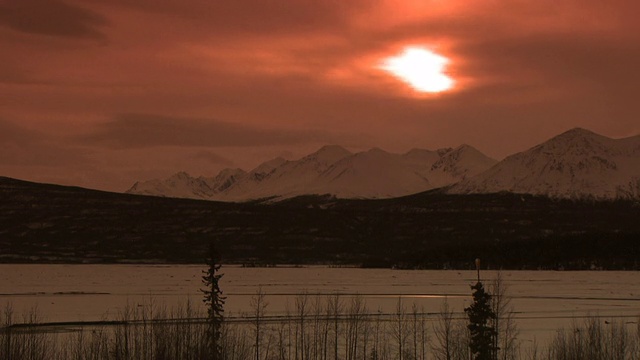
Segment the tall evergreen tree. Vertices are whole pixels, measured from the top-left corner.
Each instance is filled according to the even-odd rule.
[[[491,325],[490,320],[495,318],[496,316],[491,306],[491,295],[485,291],[482,282],[478,281],[476,284],[471,286],[473,293],[473,304],[465,309],[469,320],[468,328],[470,332],[470,349],[474,360],[491,360],[496,349],[494,347],[494,339],[496,335],[495,329]]]
[[[215,248],[215,244],[211,241],[209,249],[209,255],[206,261],[207,266],[207,270],[203,270],[202,282],[205,287],[202,291],[204,295],[203,301],[207,307],[208,318],[207,337],[209,344],[210,359],[214,360],[218,360],[222,359],[221,339],[221,330],[224,319],[224,305],[226,298],[222,295],[222,291],[219,286],[219,280],[224,276],[220,272],[221,267],[219,254]]]

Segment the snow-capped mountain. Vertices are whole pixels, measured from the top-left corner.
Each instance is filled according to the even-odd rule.
[[[577,128],[559,135],[526,151],[509,156],[488,170],[472,178],[467,179],[451,187],[448,193],[480,193],[511,192],[544,195],[552,197],[609,199],[618,198],[640,198],[640,136],[618,139],[612,139],[584,129]]]
[[[316,193],[328,193],[345,198],[387,198],[407,195],[431,189],[435,187],[429,179],[429,174],[432,164],[441,158],[438,152],[415,149],[405,154],[391,154],[377,147],[368,151],[355,154],[337,162],[321,175],[314,189]]]
[[[236,184],[240,180],[246,177],[247,173],[243,170],[238,168],[232,169],[227,168],[219,172],[219,173],[214,179],[213,185],[212,187],[215,193],[220,193],[230,188]]]
[[[284,161],[280,163],[269,172],[268,176],[263,177],[259,182],[254,182],[247,186],[243,184],[230,189],[225,195],[225,199],[230,200],[238,200],[253,199],[277,196],[292,196],[304,194],[309,194],[314,187],[319,175],[326,171],[332,164],[352,154],[349,151],[339,146],[324,146],[319,150],[296,161]]]
[[[152,180],[135,184],[127,193],[174,197],[182,197],[229,201],[239,201],[271,197],[283,198],[308,194],[330,194],[344,198],[386,198],[407,195],[454,183],[484,171],[497,162],[467,145],[454,149],[447,148],[434,151],[415,149],[403,154],[393,154],[377,148],[354,154],[339,146],[324,146],[314,153],[292,162],[279,158],[264,163],[247,173],[239,169],[231,170],[224,170],[214,178],[194,178],[185,173],[179,173],[165,180]]]
[[[497,163],[497,161],[485,155],[476,149],[468,145],[464,144],[457,148],[445,153],[430,167],[428,176],[431,181],[433,186],[437,188],[453,184],[471,177],[480,173],[490,168]]]
[[[250,192],[256,188],[278,168],[287,162],[284,158],[279,157],[274,159],[264,162],[240,178],[231,186],[221,193],[207,199],[216,200],[243,200],[248,199],[243,195]]]
[[[380,198],[395,197],[419,192],[431,188],[429,181],[420,174],[415,167],[409,166],[402,155],[389,153],[377,148],[368,151],[355,154],[339,161],[321,175],[314,189],[315,193],[328,193],[345,198]]]
[[[246,172],[241,169],[223,169],[216,177],[212,178],[200,177],[196,178],[191,176],[185,172],[179,172],[168,178],[163,180],[158,179],[140,182],[136,182],[126,193],[181,198],[204,199],[214,198],[218,194],[233,186],[238,180],[246,177]]]

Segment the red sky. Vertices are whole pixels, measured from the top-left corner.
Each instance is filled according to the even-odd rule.
[[[404,152],[416,147],[431,149],[469,144],[498,159],[530,147],[572,127],[583,127],[614,138],[640,134],[640,20],[640,3],[626,0],[553,0],[420,1],[304,0],[0,0],[0,175],[39,181],[123,191],[137,180],[164,177],[183,169],[193,175],[212,176],[224,167],[250,168],[279,154],[294,160],[326,144],[339,144],[356,151],[378,146],[392,152]],[[454,90],[434,95],[419,95],[378,67],[383,58],[399,53],[407,45],[421,45],[449,58],[448,74],[457,82]]]

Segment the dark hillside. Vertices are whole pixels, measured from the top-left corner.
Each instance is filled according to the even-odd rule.
[[[475,257],[482,257],[490,267],[525,268],[638,268],[640,255],[640,204],[628,201],[599,202],[560,200],[511,194],[471,195],[444,195],[434,191],[402,198],[383,200],[337,200],[330,197],[307,196],[274,203],[229,203],[149,197],[103,192],[71,187],[32,183],[0,177],[0,262],[163,262],[200,263],[210,240],[216,239],[226,262],[254,264],[291,263],[306,264],[313,263],[442,268],[447,267],[467,267]]]

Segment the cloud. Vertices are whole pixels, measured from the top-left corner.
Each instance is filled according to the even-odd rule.
[[[73,165],[88,164],[89,162],[86,156],[86,149],[77,148],[66,145],[40,132],[24,128],[7,121],[0,119],[0,165],[39,166],[44,166],[51,167]]]
[[[574,36],[565,34],[551,37],[541,35],[517,38],[490,40],[464,46],[458,49],[461,56],[472,60],[463,65],[462,71],[478,83],[473,86],[485,94],[484,99],[494,98],[513,99],[512,104],[516,105],[525,102],[562,99],[587,108],[596,105],[599,99],[606,99],[609,104],[621,109],[628,108],[634,101],[631,96],[640,90],[640,76],[636,70],[640,55],[640,45],[621,43],[605,37],[594,37]]]
[[[29,81],[28,77],[26,73],[20,69],[7,61],[3,61],[0,57],[0,83],[23,84]]]
[[[0,144],[5,145],[12,143],[29,143],[39,141],[44,137],[39,133],[35,131],[29,130],[19,126],[7,121],[0,118]]]
[[[328,29],[339,30],[348,26],[351,16],[358,12],[364,11],[372,5],[369,0],[332,1],[300,0],[273,0],[267,1],[253,0],[217,1],[206,0],[172,1],[142,0],[133,1],[125,0],[86,0],[81,3],[98,4],[103,8],[115,6],[132,10],[142,14],[158,15],[159,18],[170,19],[173,25],[188,25],[175,30],[191,32],[195,35],[224,38],[254,35],[271,37],[280,35],[301,34]]]
[[[106,18],[97,13],[76,5],[69,4],[60,0],[8,0],[0,3],[0,24],[20,32],[32,34],[71,38],[81,38],[104,39],[104,33],[98,29],[107,24]]]
[[[131,113],[118,115],[111,121],[105,124],[97,132],[79,139],[86,144],[92,144],[114,148],[140,148],[164,146],[199,147],[240,147],[297,144],[313,141],[318,142],[332,141],[332,135],[328,132],[317,130],[270,129],[253,126],[229,123],[211,119],[198,119],[183,117],[173,117],[160,115]]]

